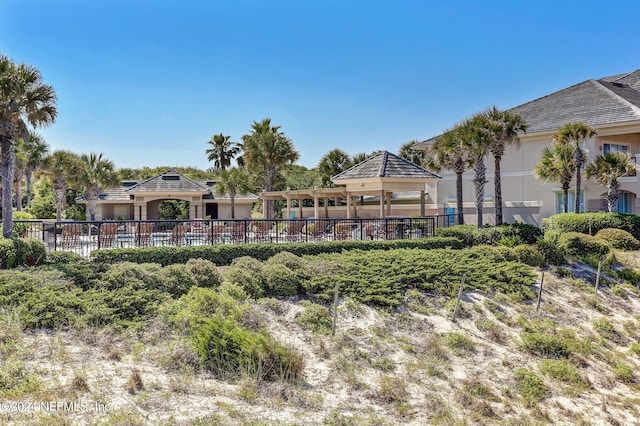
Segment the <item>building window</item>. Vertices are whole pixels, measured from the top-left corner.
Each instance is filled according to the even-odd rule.
[[[627,192],[621,192],[619,200],[618,198],[617,212],[620,213],[632,213],[631,196],[631,193]]]
[[[628,153],[629,149],[628,145],[615,144],[607,143],[603,143],[603,153],[606,154],[610,152],[623,152]]]
[[[555,213],[564,213],[564,192],[556,192],[556,200]],[[568,196],[568,212],[575,212],[575,190],[573,191],[569,191]],[[584,205],[584,191],[581,191],[580,208],[580,212],[585,212]]]

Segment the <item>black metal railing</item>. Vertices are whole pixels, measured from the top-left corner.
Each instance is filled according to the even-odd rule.
[[[93,250],[111,248],[130,248],[164,246],[177,246],[256,243],[316,242],[342,240],[382,240],[415,239],[431,237],[437,227],[446,227],[453,223],[452,214],[426,217],[399,217],[376,219],[353,219],[331,218],[307,219],[259,219],[211,220],[195,219],[191,220],[107,221],[14,221],[14,229],[21,231],[19,235],[40,239],[46,243],[48,250],[72,251],[88,258]]]

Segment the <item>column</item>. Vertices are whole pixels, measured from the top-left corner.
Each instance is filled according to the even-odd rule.
[[[346,197],[347,205],[347,219],[350,219],[351,217],[351,197],[348,193]]]
[[[421,216],[425,216],[425,191],[423,188],[420,192],[420,214]]]
[[[385,216],[384,204],[385,194],[383,189],[380,193],[380,207],[379,216],[380,218],[384,218]]]

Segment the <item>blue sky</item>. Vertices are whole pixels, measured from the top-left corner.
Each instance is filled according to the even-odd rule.
[[[312,168],[328,150],[338,147],[352,154],[382,149],[396,152],[403,142],[428,139],[475,112],[492,105],[507,109],[588,79],[629,72],[640,68],[639,28],[640,2],[634,1],[437,1],[323,1],[283,0],[279,1],[45,0],[0,0],[0,53],[37,67],[58,95],[59,117],[54,125],[40,131],[54,149],[102,152],[119,167],[172,166],[210,167],[204,152],[210,136],[221,132],[237,141],[250,130],[251,123],[269,117],[290,137],[301,155],[298,163]]]

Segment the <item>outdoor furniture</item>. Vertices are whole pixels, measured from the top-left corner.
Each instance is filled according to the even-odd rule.
[[[270,231],[272,227],[272,221],[260,221],[255,223],[255,242],[265,242],[269,241],[268,237]]]
[[[302,240],[302,232],[305,222],[297,220],[295,221],[289,221],[288,226],[286,232],[286,242],[296,242]]]
[[[149,246],[154,225],[153,223],[140,223],[138,227],[137,241],[138,247],[145,247]]]
[[[311,232],[313,241],[323,241],[325,236],[326,230],[329,224],[329,221],[325,220],[319,220],[313,223],[313,225],[314,225]]]
[[[114,223],[104,223],[100,225],[98,237],[99,241],[99,248],[109,248],[114,247],[117,231],[118,224]]]
[[[207,241],[212,244],[216,244],[223,243],[225,239],[224,232],[225,234],[225,227],[224,222],[211,222],[210,229],[208,233],[209,237]]]
[[[247,227],[245,221],[241,221],[237,222],[234,222],[233,226],[231,230],[231,239],[233,243],[238,243],[245,242],[246,237],[246,233]]]
[[[334,239],[345,240],[351,238],[351,234],[353,229],[352,223],[348,222],[339,222],[334,225],[333,233],[334,235]]]
[[[180,246],[184,244],[185,239],[185,235],[187,231],[187,226],[183,225],[178,225],[173,229],[171,234],[170,245]]]
[[[63,250],[74,249],[79,246],[80,242],[80,237],[82,233],[82,224],[67,224],[63,225],[61,237],[62,237],[62,242],[61,246]]]

